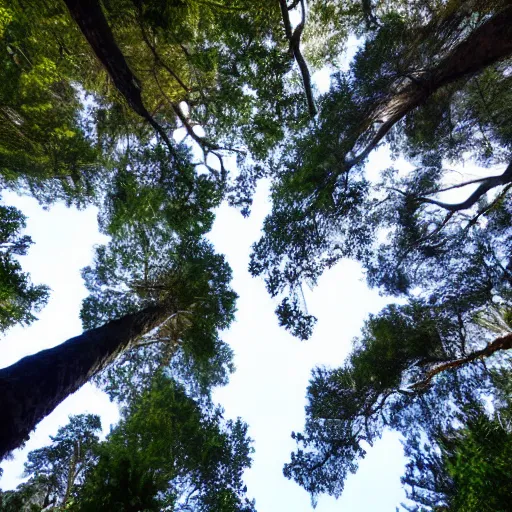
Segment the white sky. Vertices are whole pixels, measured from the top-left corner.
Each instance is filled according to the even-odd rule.
[[[301,431],[304,423],[305,394],[311,368],[317,364],[340,365],[349,351],[351,339],[357,335],[368,312],[380,310],[387,300],[365,287],[359,267],[353,262],[344,262],[324,274],[317,288],[306,294],[309,310],[319,318],[312,340],[300,342],[278,326],[274,311],[277,303],[270,299],[261,280],[252,278],[247,271],[251,244],[259,238],[262,220],[268,211],[267,192],[260,187],[256,196],[252,217],[245,219],[235,210],[225,206],[220,208],[210,237],[219,252],[225,253],[234,273],[233,286],[240,296],[236,321],[223,338],[234,348],[237,369],[228,386],[215,392],[214,398],[226,408],[226,417],[240,416],[249,424],[255,450],[253,467],[245,474],[249,495],[255,498],[258,512],[312,511],[309,496],[298,485],[282,477],[282,467],[295,447],[290,435],[292,430]],[[82,331],[79,318],[80,302],[87,295],[78,271],[92,261],[93,245],[107,241],[97,230],[95,208],[79,211],[58,205],[45,212],[33,199],[4,192],[4,203],[18,207],[27,217],[27,232],[35,242],[28,255],[21,258],[24,270],[31,273],[33,282],[48,284],[52,289],[50,303],[40,314],[37,322],[28,328],[15,327],[1,342],[0,366],[7,366],[24,356],[58,344]],[[320,512],[340,511],[349,512],[393,512],[404,496],[399,479],[404,467],[404,459],[398,437],[390,432],[369,451],[357,474],[348,478],[345,491],[340,501],[321,496],[316,510]],[[117,407],[102,393],[89,384],[66,400],[47,418],[41,422],[24,449],[14,452],[14,460],[3,462],[4,474],[0,484],[3,489],[14,488],[20,481],[27,452],[48,443],[50,435],[67,422],[68,415],[87,412],[101,415],[105,434],[118,418]],[[380,151],[375,158],[388,160]],[[386,161],[378,161],[381,168],[390,164]]]

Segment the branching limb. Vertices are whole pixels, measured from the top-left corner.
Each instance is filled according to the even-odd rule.
[[[433,378],[437,375],[445,371],[461,367],[475,361],[490,357],[499,351],[509,350],[512,349],[512,333],[499,337],[490,343],[483,349],[475,351],[464,357],[442,363],[427,372],[426,377],[410,386],[410,389],[414,391],[421,391],[429,387]]]
[[[465,227],[465,231],[468,231],[472,226],[476,224],[479,218],[484,215],[489,211],[505,197],[508,192],[512,187],[512,183],[503,189],[503,190],[491,203],[480,210],[468,223]]]
[[[479,200],[483,196],[490,190],[494,188],[512,183],[512,161],[506,169],[503,174],[486,178],[482,180],[478,188],[463,202],[454,204],[450,204],[425,197],[418,198],[422,202],[433,204],[451,212],[453,212],[468,209],[475,205]]]

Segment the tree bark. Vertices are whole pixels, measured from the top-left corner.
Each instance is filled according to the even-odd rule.
[[[494,15],[471,33],[465,40],[460,43],[433,68],[424,72],[413,81],[405,85],[387,101],[376,108],[367,120],[366,127],[376,122],[382,123],[377,131],[370,141],[360,153],[351,160],[346,162],[347,170],[363,161],[385,136],[396,123],[428,99],[437,91],[443,87],[464,78],[470,77],[483,69],[512,55],[512,6],[508,6]]]
[[[100,0],[64,0],[67,7],[72,17],[77,24],[97,57],[111,78],[116,88],[135,112],[148,121],[162,138],[168,147],[171,153],[174,153],[173,147],[169,138],[162,127],[156,122],[146,108],[142,100],[140,83],[131,70],[122,52],[116,42],[114,36],[101,7]]]
[[[111,29],[103,13],[99,0],[64,0],[72,17],[77,24],[94,52],[112,79],[115,86],[127,101],[133,110],[143,117],[149,115],[142,102],[141,91],[138,81],[128,65],[124,56],[116,43]]]
[[[475,351],[464,357],[454,360],[443,362],[428,372],[424,379],[410,386],[410,390],[419,391],[426,389],[430,384],[433,378],[440,373],[449,370],[461,367],[477,360],[487,358],[493,355],[497,352],[512,349],[512,333],[496,338],[483,349]]]
[[[0,409],[2,417],[0,424],[0,460],[27,440],[30,433],[41,420],[49,414],[67,397],[76,391],[93,376],[111,363],[126,349],[140,337],[162,324],[171,314],[168,307],[160,306],[152,306],[138,312],[130,314],[68,340],[57,346],[26,357],[11,366],[0,370]]]

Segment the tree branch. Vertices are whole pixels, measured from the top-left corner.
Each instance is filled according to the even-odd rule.
[[[300,0],[302,16],[301,21],[293,31],[289,15],[289,9],[293,8],[300,2],[294,2],[289,8],[285,0],[279,0],[281,9],[282,17],[286,35],[290,45],[290,52],[294,57],[298,65],[300,70],[308,104],[309,113],[312,118],[316,116],[318,112],[314,99],[312,88],[311,78],[308,66],[300,50],[300,39],[305,25],[306,11],[305,0]]]
[[[417,198],[422,202],[433,204],[451,212],[454,212],[471,208],[473,206],[478,202],[478,200],[490,190],[496,187],[512,183],[512,161],[501,175],[489,177],[482,180],[480,186],[463,202],[455,204],[450,204],[425,197]]]
[[[461,367],[466,365],[474,361],[490,357],[499,351],[508,350],[512,349],[512,333],[497,338],[483,349],[475,351],[464,357],[455,360],[447,361],[429,371],[424,379],[410,386],[410,389],[414,391],[421,391],[425,389],[430,385],[433,378],[437,375],[445,371]]]
[[[151,42],[147,33],[144,26],[142,19],[139,18],[138,22],[142,37],[144,41],[150,50],[154,57],[156,63],[160,64],[178,83],[182,87],[185,92],[189,93],[191,91],[176,73],[175,73],[173,69],[164,62],[158,53],[155,47]],[[142,13],[140,12],[141,8],[141,3],[139,6],[139,17]]]

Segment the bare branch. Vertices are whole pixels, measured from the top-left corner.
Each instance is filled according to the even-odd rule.
[[[461,367],[475,361],[490,357],[499,351],[509,350],[512,349],[512,333],[497,338],[489,344],[483,349],[475,351],[462,358],[444,362],[429,371],[424,379],[410,386],[410,390],[417,391],[423,390],[429,387],[433,378],[437,375],[445,371]]]
[[[468,199],[460,203],[453,204],[449,204],[425,197],[417,198],[423,202],[433,204],[451,212],[454,212],[470,208],[476,204],[480,198],[486,194],[490,190],[497,187],[512,183],[512,161],[506,169],[503,174],[486,178],[482,181],[479,187],[473,192]]]
[[[302,32],[304,28],[306,19],[306,8],[304,0],[300,0],[302,16],[301,21],[293,31],[289,15],[289,9],[295,7],[300,2],[294,2],[290,8],[288,6],[285,0],[279,0],[281,9],[282,17],[286,35],[290,45],[290,52],[294,57],[299,67],[301,74],[306,95],[310,116],[314,118],[318,112],[313,96],[311,78],[308,66],[300,50],[300,43]]]

